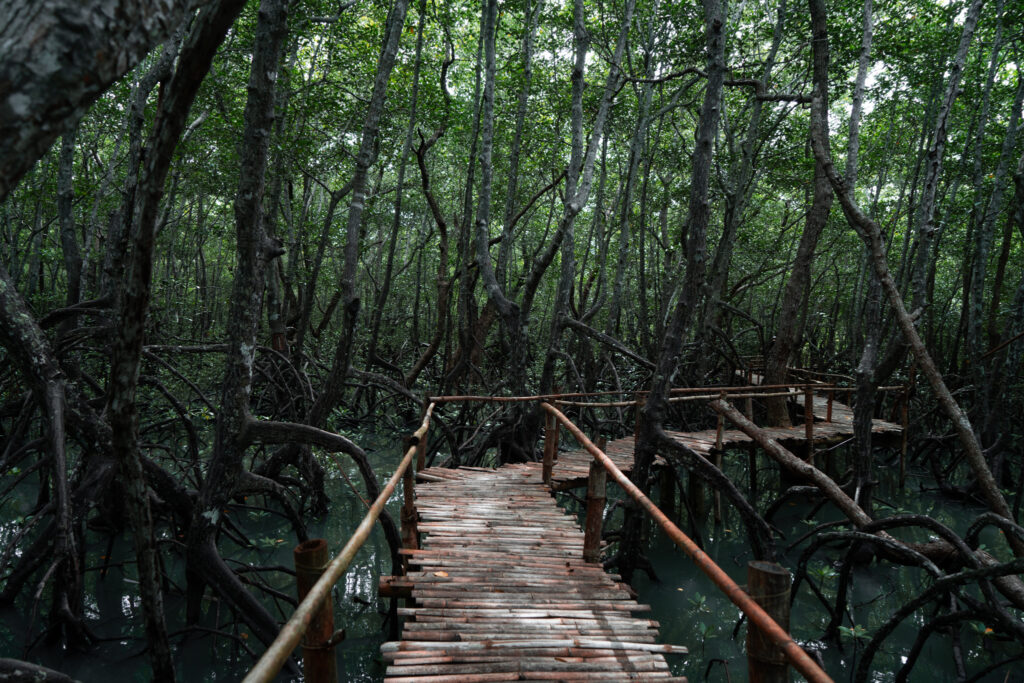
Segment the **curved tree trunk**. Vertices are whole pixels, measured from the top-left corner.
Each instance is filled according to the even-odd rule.
[[[343,311],[341,335],[336,347],[330,371],[319,396],[310,409],[307,422],[316,426],[324,424],[327,416],[340,401],[344,381],[351,363],[351,355],[355,337],[360,301],[356,280],[362,218],[367,195],[368,172],[376,157],[375,142],[384,108],[388,82],[396,60],[409,0],[394,0],[385,30],[385,40],[378,58],[373,90],[365,117],[352,180],[352,193],[345,233],[344,268],[340,284]]]
[[[865,214],[847,190],[842,179],[835,170],[828,151],[828,128],[826,120],[812,118],[812,147],[818,161],[823,167],[850,224],[864,240],[871,252],[873,266],[896,317],[896,321],[915,355],[922,372],[933,388],[941,408],[952,421],[982,495],[993,512],[1010,520],[1015,519],[989,468],[980,444],[966,415],[954,399],[915,326],[913,318],[906,309],[901,295],[889,271],[882,232],[878,224]],[[811,0],[813,24],[824,30],[825,12],[822,0]],[[815,99],[819,108],[823,105],[821,98],[827,86],[827,70],[822,75],[815,71]],[[1007,539],[1017,557],[1024,556],[1024,545],[1008,533]],[[824,47],[816,39],[813,44],[818,51]],[[821,56],[827,61],[827,54]]]
[[[803,327],[801,311],[805,308],[809,289],[811,285],[811,269],[818,241],[827,223],[833,199],[833,195],[828,180],[820,163],[815,162],[812,204],[806,215],[804,228],[790,275],[786,285],[775,340],[765,361],[765,384],[783,384],[787,382],[789,365],[798,349]],[[766,398],[769,425],[788,426],[790,421],[785,397]],[[815,51],[813,59],[813,70],[816,79],[827,78],[828,52]],[[828,121],[827,93],[822,92],[818,104],[812,103],[811,112],[812,126],[815,120]]]
[[[132,258],[127,287],[122,300],[111,368],[108,399],[108,412],[113,436],[112,445],[125,493],[125,503],[138,557],[140,586],[154,675],[157,680],[173,680],[174,673],[164,619],[156,550],[138,439],[139,417],[135,400],[147,314],[151,297],[153,252],[159,207],[174,150],[186,128],[187,116],[199,87],[208,70],[218,47],[244,5],[244,0],[220,0],[200,14],[182,49],[174,75],[166,88],[156,126],[151,136],[143,174],[139,186],[132,238]]]
[[[674,298],[677,302],[666,328],[649,394],[643,410],[635,451],[635,462],[631,479],[642,491],[649,491],[650,470],[657,452],[665,450],[666,441],[662,426],[666,416],[672,377],[676,371],[684,340],[699,305],[705,278],[706,235],[709,218],[709,184],[714,145],[720,114],[722,90],[725,78],[725,47],[723,10],[720,0],[703,0],[708,61],[707,69],[708,81],[698,124],[692,163],[690,192],[686,222],[687,232],[685,271],[682,278],[675,278],[679,288]],[[630,581],[642,555],[641,540],[643,512],[630,505],[626,511],[617,565],[625,581]],[[759,557],[769,552],[759,530],[748,524],[753,547]],[[690,451],[691,463],[706,476],[711,477],[710,471],[697,465],[701,458]],[[742,508],[745,502],[737,491],[733,501]]]

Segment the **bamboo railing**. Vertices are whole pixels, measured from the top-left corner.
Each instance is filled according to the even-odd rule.
[[[542,408],[570,432],[573,436],[604,468],[608,474],[629,496],[635,500],[662,529],[694,562],[737,607],[783,652],[790,663],[811,683],[833,683],[831,678],[752,597],[737,584],[703,551],[662,512],[586,435],[559,410],[549,403],[541,403]]]
[[[262,683],[273,679],[298,645],[315,614],[329,595],[334,585],[348,568],[355,555],[365,542],[398,483],[409,469],[413,460],[421,450],[420,444],[425,441],[435,403],[429,403],[421,426],[413,435],[413,443],[409,445],[400,464],[351,537],[339,553],[325,568],[321,577],[311,589],[273,642],[254,667],[243,680],[244,683]]]

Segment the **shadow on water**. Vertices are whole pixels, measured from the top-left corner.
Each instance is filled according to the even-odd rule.
[[[93,551],[88,558],[86,611],[90,627],[103,641],[86,655],[35,643],[26,656],[25,633],[38,633],[45,610],[24,602],[0,612],[0,656],[25,658],[60,670],[83,681],[149,681],[130,540],[119,539],[108,556]],[[661,627],[662,642],[688,646],[690,655],[669,657],[673,672],[697,681],[742,681],[748,679],[744,650],[745,624],[737,629],[739,612],[661,533],[652,533],[648,551],[659,581],[639,575],[635,587]],[[841,647],[818,642],[827,620],[826,611],[805,586],[796,597],[791,624],[794,637],[807,647],[820,650],[828,670],[839,681],[850,680],[856,657],[872,634],[898,606],[915,597],[928,583],[921,570],[870,564],[855,571],[850,620],[845,621]],[[391,573],[387,544],[378,525],[335,590],[335,625],[347,634],[337,649],[341,681],[382,681],[385,667],[379,652],[386,601],[377,599],[377,576]],[[174,636],[179,681],[238,681],[255,661],[246,651],[261,652],[263,646],[232,620],[230,610],[208,599],[200,627]],[[292,566],[291,550],[296,541],[286,521],[277,512],[257,510],[246,502],[231,509],[232,519],[247,533],[255,547],[244,549],[223,538],[220,546],[235,566]],[[333,557],[365,515],[365,505],[353,492],[346,478],[365,496],[357,470],[348,459],[324,457],[332,508],[326,518],[309,521],[311,536],[327,538]],[[753,558],[738,520],[727,514],[722,526],[705,528],[708,554],[740,584],[746,583],[746,563]],[[883,488],[880,495],[902,511],[928,514],[961,532],[978,511],[910,490],[905,493]],[[872,681],[892,681],[926,616],[918,614],[897,630],[874,660]],[[933,635],[908,680],[924,682],[956,680],[949,638]],[[995,642],[983,624],[970,624],[960,631],[968,670],[977,671],[1005,654],[1006,645]],[[401,457],[396,437],[359,435],[382,482],[392,473]],[[773,521],[787,536],[778,544],[783,548],[814,526],[803,519],[813,507],[809,501],[787,504]],[[826,598],[834,599],[838,576],[836,551],[820,551],[810,563],[809,573]],[[172,584],[166,595],[171,628],[184,623],[184,607],[180,597],[185,575],[180,563],[167,568]],[[4,501],[1,519],[10,520],[26,513],[34,503],[33,491]],[[291,576],[283,572],[267,572],[268,587],[292,597],[295,589]],[[1023,674],[1003,669],[984,681],[1024,681]],[[106,550],[108,535],[90,529],[89,548]],[[268,597],[267,606],[283,620],[294,608]],[[803,543],[782,560],[791,570],[796,566]],[[389,509],[397,521],[401,486],[389,501]],[[0,525],[0,544],[6,541],[13,525]],[[615,529],[621,518],[617,512],[605,527]],[[746,476],[739,470],[729,473],[742,482]],[[827,506],[816,521],[828,521]],[[619,490],[610,486],[609,499],[613,501]],[[162,544],[181,542],[165,535]],[[46,606],[47,594],[44,590],[39,606]]]

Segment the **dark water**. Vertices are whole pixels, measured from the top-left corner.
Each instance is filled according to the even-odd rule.
[[[0,611],[0,656],[25,658],[56,668],[84,681],[149,681],[130,544],[124,540],[115,544],[109,557],[94,555],[89,560],[87,611],[91,628],[104,641],[87,655],[65,652],[38,642],[26,653],[25,632],[39,630],[39,615],[34,616],[31,603]],[[669,657],[674,673],[687,675],[691,681],[746,681],[745,624],[735,634],[739,613],[672,543],[659,533],[653,533],[648,551],[659,581],[640,576],[635,585],[641,601],[652,606],[652,617],[661,623],[662,642],[688,646],[690,655]],[[898,606],[910,600],[929,584],[922,570],[872,565],[857,569],[850,604],[852,617],[840,648],[817,642],[827,621],[827,612],[805,586],[795,600],[790,631],[799,642],[822,653],[827,669],[838,681],[849,680],[857,657],[867,640]],[[347,638],[337,647],[342,681],[381,681],[385,668],[379,653],[385,604],[376,598],[377,576],[391,573],[388,548],[378,525],[335,590],[336,628],[345,628]],[[231,681],[240,679],[254,662],[244,650],[262,651],[261,644],[232,622],[229,610],[208,602],[200,631],[174,636],[179,681]],[[291,567],[294,539],[286,522],[275,514],[236,507],[230,514],[256,544],[256,549],[237,548],[229,542],[221,543],[230,561],[242,564]],[[327,538],[333,553],[339,550],[365,514],[365,504],[354,495],[342,472],[361,493],[363,484],[350,460],[327,456],[332,507],[328,517],[310,522],[310,534]],[[708,554],[740,584],[746,583],[746,563],[752,556],[738,520],[727,515],[722,524],[705,528]],[[879,494],[899,510],[928,514],[961,531],[978,511],[949,504],[913,490],[917,485],[912,479],[905,494],[883,486]],[[874,659],[872,681],[892,681],[927,614],[919,613],[902,625]],[[960,630],[969,673],[1020,650],[997,641],[984,624],[971,624]],[[933,635],[910,676],[911,681],[927,683],[956,680],[949,639]],[[360,436],[383,483],[400,459],[397,438]],[[787,536],[781,548],[814,526],[802,519],[811,507],[804,502],[787,505],[773,521]],[[835,551],[819,552],[810,565],[812,575],[826,597],[834,599],[837,575]],[[1,520],[11,520],[31,508],[34,496],[6,500],[0,510]],[[184,624],[184,605],[168,591],[169,624]],[[1024,682],[1024,670],[1002,669],[983,680]],[[270,585],[289,596],[295,592],[291,577],[282,574]],[[184,587],[182,567],[168,567],[173,583]],[[397,521],[400,489],[388,504]],[[794,568],[803,544],[783,560]],[[285,619],[291,606],[267,604]],[[6,540],[12,526],[0,524],[0,543]],[[105,549],[106,539],[97,534],[91,547]],[[45,590],[38,614],[46,614]],[[98,568],[107,562],[111,566],[103,577]],[[816,520],[828,520],[828,507]],[[744,481],[744,474],[737,468],[736,481]],[[764,486],[774,477],[765,471]],[[988,545],[998,548],[999,540],[992,538]]]

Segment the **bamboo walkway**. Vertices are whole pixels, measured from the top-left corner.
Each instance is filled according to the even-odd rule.
[[[388,662],[386,682],[474,683],[481,681],[539,680],[637,680],[686,681],[671,674],[664,653],[686,653],[683,647],[657,644],[658,623],[632,614],[650,609],[636,602],[628,588],[598,565],[582,561],[583,537],[575,518],[558,507],[549,488],[543,485],[541,464],[530,463],[493,468],[427,469],[418,475],[425,484],[417,486],[417,505],[423,542],[421,549],[402,551],[410,558],[410,572],[399,580],[410,584],[414,606],[399,609],[405,620],[401,641],[385,643],[381,649]],[[553,476],[564,483],[580,477],[577,465],[561,454]]]
[[[813,400],[813,414],[816,419],[813,431],[813,441],[816,446],[832,444],[853,437],[853,411],[849,406],[833,401],[831,411],[831,421],[825,421],[828,416],[828,401],[826,397],[815,396]],[[705,457],[711,456],[716,448],[717,429],[708,429],[694,432],[667,431],[672,438]],[[762,427],[770,437],[788,447],[806,443],[806,425],[800,424],[790,427]],[[630,436],[607,442],[606,450],[610,455],[614,452],[617,458],[632,463],[635,439]],[[898,424],[878,419],[872,421],[872,433],[883,439],[899,439],[902,434],[902,427]],[[753,439],[740,430],[722,430],[722,450],[735,446],[753,444]],[[559,462],[591,457],[584,450],[559,454]],[[804,395],[794,393],[793,399],[802,407],[804,403]]]
[[[593,457],[581,449],[558,453],[552,473],[551,489],[559,491],[585,486]],[[633,447],[623,448],[617,441],[608,443],[606,452],[620,470],[628,474],[633,470]],[[439,482],[463,476],[455,473],[461,471],[470,471],[474,468],[461,468],[457,470],[435,467],[418,472],[416,476],[418,482]],[[480,471],[494,471],[490,469],[479,468]],[[659,458],[657,462],[662,465],[664,461]]]

